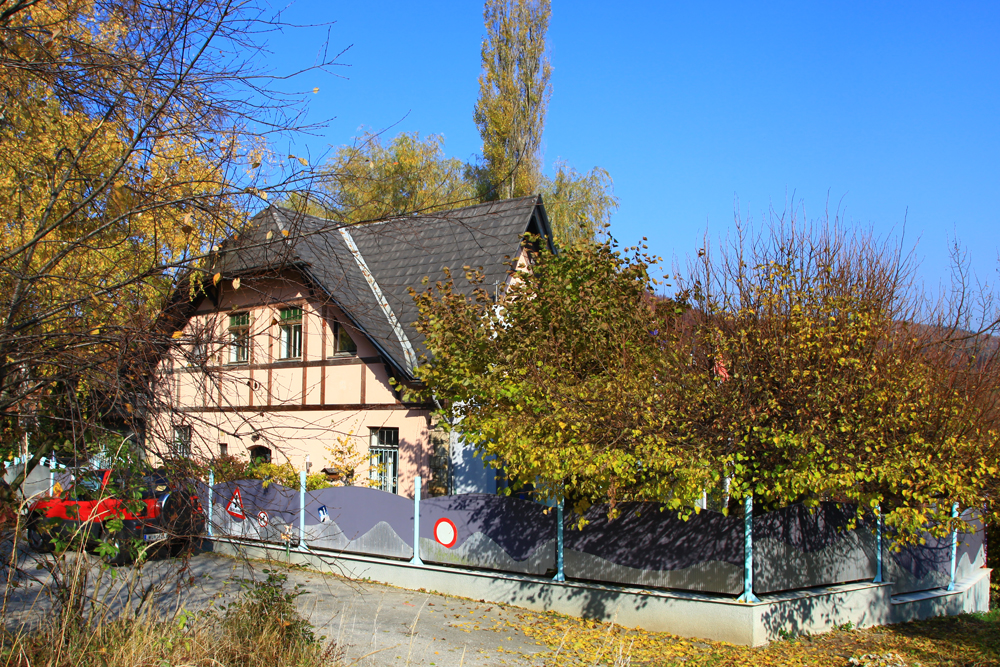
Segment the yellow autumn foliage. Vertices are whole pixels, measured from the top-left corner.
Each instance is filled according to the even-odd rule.
[[[0,94],[4,98],[0,120],[0,341],[2,410],[54,383],[92,376],[93,386],[118,383],[117,371],[130,359],[127,349],[147,342],[150,326],[181,271],[196,268],[209,249],[237,233],[247,216],[234,179],[239,164],[262,160],[263,143],[226,120],[228,110],[215,89],[226,75],[204,60],[205,48],[233,18],[211,3],[181,12],[152,3],[78,0],[69,2],[41,2],[4,14],[0,29]],[[186,29],[190,43],[179,40]]]

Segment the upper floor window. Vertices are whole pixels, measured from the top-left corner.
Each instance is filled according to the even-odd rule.
[[[335,322],[333,332],[333,353],[336,355],[353,355],[357,353],[357,346],[344,325],[339,322]]]
[[[249,313],[230,314],[229,331],[229,363],[247,363],[249,360],[250,344],[250,318]]]
[[[207,362],[208,352],[207,342],[203,339],[197,336],[192,345],[190,356],[188,359],[188,366],[198,366],[203,365]]]
[[[293,307],[280,310],[279,359],[293,359],[302,357],[302,308]]]

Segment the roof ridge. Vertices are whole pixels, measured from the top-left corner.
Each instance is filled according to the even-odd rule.
[[[440,211],[424,213],[414,213],[406,215],[398,215],[378,220],[362,221],[355,223],[346,223],[329,218],[295,210],[279,204],[273,204],[268,208],[279,209],[286,214],[292,214],[298,216],[302,216],[338,224],[347,227],[367,227],[405,220],[437,217],[441,218],[458,213],[485,207],[497,207],[502,210],[516,207],[515,204],[525,203],[529,200],[533,200],[533,204],[537,205],[541,203],[541,194],[535,194],[511,199],[494,200],[451,209],[444,209]]]

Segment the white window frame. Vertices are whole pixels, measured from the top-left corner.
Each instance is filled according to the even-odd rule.
[[[302,330],[303,318],[302,309],[297,307],[291,307],[280,310],[279,335],[279,343],[278,358],[282,360],[297,359],[302,358]]]

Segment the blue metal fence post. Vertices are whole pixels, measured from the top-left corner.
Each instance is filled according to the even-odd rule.
[[[412,564],[422,565],[423,563],[420,558],[419,553],[420,527],[420,507],[421,485],[421,475],[416,475],[414,485],[414,524],[413,553]]]
[[[298,550],[306,550],[305,535],[305,500],[307,479],[307,472],[303,470],[299,472],[299,480],[300,484],[299,493],[300,506],[299,517],[299,535]]]
[[[557,533],[556,560],[557,571],[553,581],[561,582],[565,581],[564,566],[564,500],[560,499],[557,505],[556,510]]]
[[[208,477],[208,502],[207,519],[208,517],[207,533],[210,538],[214,536],[213,527],[214,501],[214,471],[210,469]]]
[[[950,569],[950,582],[947,588],[948,591],[953,591],[955,588],[956,572],[957,550],[957,529],[952,530],[951,560]],[[958,504],[957,502],[952,505],[952,518],[958,518]]]
[[[880,505],[876,505],[875,510],[877,515],[876,534],[876,562],[877,568],[875,577],[872,583],[883,583],[883,549],[882,545],[883,529],[883,518],[880,509]]]
[[[752,516],[753,508],[753,503],[752,494],[748,494],[744,500],[744,590],[738,601],[751,603],[760,601],[753,592],[753,561],[752,540],[753,520]]]

